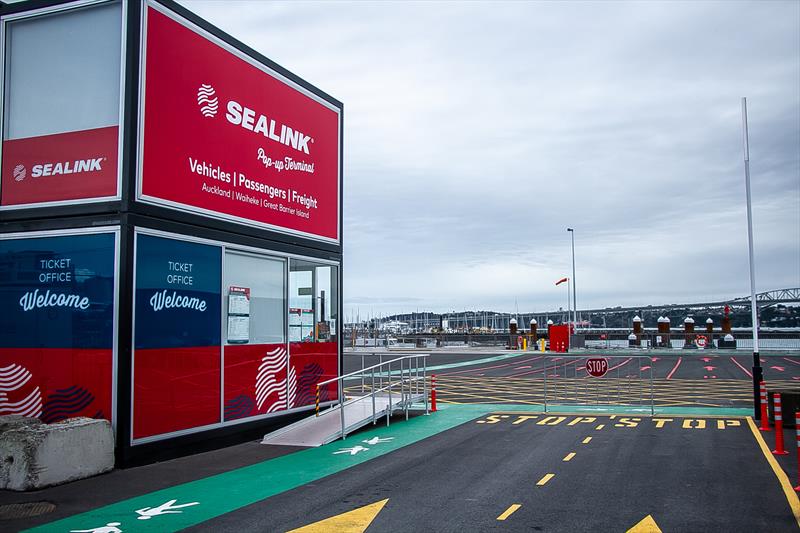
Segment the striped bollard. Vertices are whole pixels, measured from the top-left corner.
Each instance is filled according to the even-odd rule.
[[[764,381],[760,381],[760,386],[761,415],[761,426],[759,429],[762,431],[772,431],[769,425],[768,408],[768,399],[766,385]]]
[[[436,376],[434,373],[431,377],[431,412],[437,412],[436,395]]]
[[[781,395],[777,391],[774,395],[775,434],[776,449],[772,451],[773,454],[778,455],[787,455],[789,452],[784,449],[784,442],[782,418]]]
[[[798,478],[800,481],[800,412],[795,412],[795,421],[796,435],[798,458]],[[798,486],[794,487],[794,491],[800,492],[800,483]]]
[[[315,405],[316,415],[318,418],[319,414],[320,392],[320,388],[319,385],[316,385],[316,396]]]

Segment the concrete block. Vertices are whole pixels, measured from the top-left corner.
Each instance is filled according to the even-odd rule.
[[[2,416],[0,420],[0,488],[19,491],[34,490],[92,476],[111,470],[114,464],[114,437],[109,421],[79,417],[52,424],[44,424],[39,419],[15,416]]]

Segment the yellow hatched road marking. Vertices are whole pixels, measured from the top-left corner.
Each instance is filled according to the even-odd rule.
[[[503,521],[505,520],[512,514],[522,506],[519,504],[512,504],[510,507],[499,516],[497,518],[498,521]]]
[[[576,454],[575,452],[571,452],[565,456],[563,460],[565,462],[567,462],[571,460]]]
[[[596,430],[601,430],[603,429],[605,424],[599,424],[596,428]]]
[[[588,444],[592,439],[592,437],[587,437],[581,442],[584,444]]]
[[[556,475],[552,473],[549,473],[544,476],[537,482],[537,486],[542,486],[544,485],[551,479]]]

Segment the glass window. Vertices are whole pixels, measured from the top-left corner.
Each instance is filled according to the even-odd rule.
[[[140,234],[136,238],[135,284],[133,435],[136,439],[189,429],[220,422],[221,349],[220,344],[222,251],[218,246]]]
[[[104,233],[89,235],[71,235],[0,240],[0,381],[0,415],[20,415],[38,417],[48,424],[76,416],[112,419],[115,247],[115,234]]]
[[[223,312],[227,317],[226,344],[242,344],[246,343],[263,344],[285,343],[285,261],[261,256],[227,251],[225,259],[225,278],[224,285],[227,295],[223,302]]]
[[[5,60],[3,102],[2,182],[0,202],[3,206],[37,204],[72,200],[114,197],[118,192],[118,170],[122,25],[121,2],[110,2],[76,9],[9,21],[5,25]]]
[[[287,410],[289,391],[294,389],[293,375],[288,374],[288,353],[286,343],[286,261],[261,255],[232,251],[228,251],[225,256],[223,291],[223,327],[225,343],[224,354],[224,420],[228,421]]]
[[[6,25],[6,55],[4,121],[4,140],[25,138],[118,125],[119,115],[122,6],[116,2],[109,4],[14,21]]]
[[[293,406],[309,405],[315,402],[316,384],[337,376],[339,359],[337,337],[340,325],[338,321],[338,267],[306,260],[291,259],[290,263],[289,284],[289,316],[290,372],[296,375],[296,393]],[[335,383],[320,389],[320,402],[337,399],[337,388]]]

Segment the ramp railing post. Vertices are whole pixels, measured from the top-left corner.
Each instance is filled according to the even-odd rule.
[[[339,401],[340,409],[341,431],[341,437],[343,441],[345,438],[345,426],[344,405],[343,384],[343,380],[339,379],[338,384]]]
[[[376,393],[375,388],[375,370],[376,369],[372,368],[371,373],[371,381],[372,385],[371,389],[372,409],[372,420],[374,426],[376,423],[376,406],[375,397]]]
[[[364,393],[365,381],[365,376],[363,373],[363,369],[365,368],[364,363],[364,355],[362,352],[361,357],[361,368],[362,372],[361,377],[361,391],[362,395]]]
[[[388,403],[386,419],[386,425],[389,426],[392,407],[392,385],[391,376],[391,368],[392,364],[391,361],[388,364]]]
[[[428,397],[428,391],[427,368],[427,359],[425,356],[423,359],[423,393],[425,401],[425,407],[426,415],[430,414],[429,408]]]
[[[406,365],[406,372],[408,376],[408,382],[406,386],[405,412],[406,421],[408,419],[409,405],[412,393],[411,388],[411,371],[410,367],[411,363],[411,359],[409,358]]]

